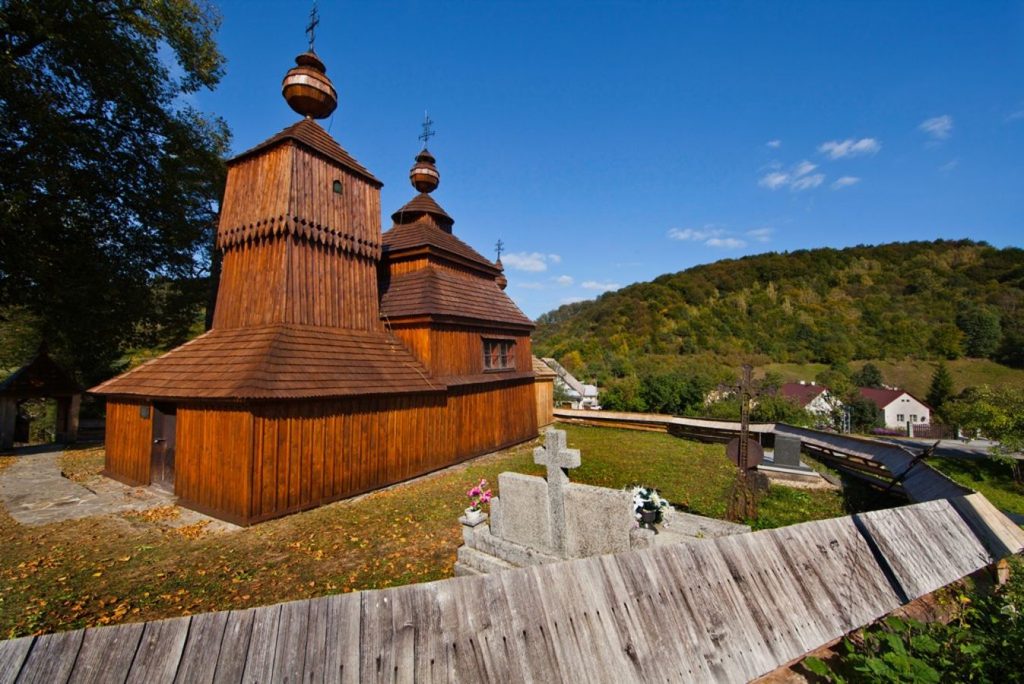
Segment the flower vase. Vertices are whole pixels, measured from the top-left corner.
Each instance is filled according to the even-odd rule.
[[[475,525],[483,520],[485,515],[482,509],[467,508],[464,512],[466,520],[469,524]]]

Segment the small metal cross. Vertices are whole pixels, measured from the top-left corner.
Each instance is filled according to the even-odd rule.
[[[320,22],[318,12],[317,1],[314,0],[311,9],[309,22],[306,28],[306,32],[308,40],[308,48],[309,52],[314,52],[315,35],[316,29]]]
[[[422,132],[417,138],[423,141],[424,150],[427,147],[429,139],[437,134],[432,127],[433,123],[434,123],[425,110],[424,120],[422,124]]]
[[[500,238],[496,243],[495,247],[497,255],[497,261],[501,261],[500,260],[501,255],[504,250],[504,243]]]

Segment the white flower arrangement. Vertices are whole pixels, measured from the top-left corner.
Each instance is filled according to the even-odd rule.
[[[661,497],[658,490],[650,487],[642,486],[637,486],[632,489],[634,510],[636,519],[643,524],[644,520],[644,512],[654,513],[652,524],[657,524],[663,522],[664,512],[669,506],[669,502]]]

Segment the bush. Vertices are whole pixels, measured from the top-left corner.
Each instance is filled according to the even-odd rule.
[[[975,592],[969,594],[959,593],[953,596],[953,617],[947,624],[940,621],[928,623],[891,616],[875,626],[860,631],[844,640],[841,654],[833,664],[811,656],[802,662],[806,669],[829,682],[943,682],[947,681],[1022,682],[1024,678],[1019,659],[1024,650],[1024,561],[1018,556],[1010,559],[1011,570],[1010,581],[991,594]]]

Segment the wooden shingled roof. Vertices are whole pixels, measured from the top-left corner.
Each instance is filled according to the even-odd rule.
[[[80,393],[83,389],[71,376],[71,375],[50,358],[45,345],[41,345],[34,359],[0,382],[0,395],[19,398],[68,396]]]
[[[232,158],[227,163],[231,164],[288,140],[293,140],[339,164],[360,176],[378,188],[382,187],[383,183],[377,179],[334,140],[321,126],[311,119],[305,118],[268,139]]]
[[[411,223],[397,224],[382,235],[382,246],[384,254],[393,257],[403,252],[424,248],[444,254],[453,255],[459,260],[471,262],[475,266],[495,275],[501,273],[497,266],[457,237],[440,228],[431,218],[422,217]]]
[[[438,391],[445,389],[443,382],[428,378],[428,372],[395,337],[383,333],[292,325],[276,325],[255,328],[215,329],[161,356],[92,389],[97,394],[169,399],[187,398],[221,400],[315,398]]]
[[[421,193],[392,214],[392,219],[396,225],[412,223],[416,222],[425,214],[434,218],[439,228],[445,232],[450,233],[455,220],[444,211],[436,201],[428,193]]]
[[[427,315],[477,320],[492,323],[500,323],[533,328],[534,324],[497,285],[493,280],[459,274],[430,266],[393,277],[383,295],[381,302],[381,314],[390,319],[412,316]]]

